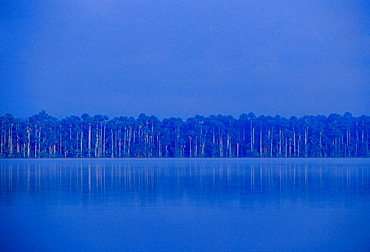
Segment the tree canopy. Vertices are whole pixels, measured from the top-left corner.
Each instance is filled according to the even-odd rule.
[[[349,111],[343,115],[331,114],[327,117],[322,115],[285,118],[280,116],[257,116],[253,113],[243,114],[236,118],[224,115],[211,115],[207,117],[197,115],[186,120],[172,117],[161,120],[154,116],[148,116],[142,113],[137,118],[124,116],[116,117],[112,119],[105,115],[97,115],[91,116],[85,112],[81,117],[73,115],[60,120],[43,111],[24,120],[16,119],[10,113],[0,117],[0,157],[7,158],[76,157],[109,157],[113,158],[124,157],[370,157],[370,117],[365,115],[354,117]]]

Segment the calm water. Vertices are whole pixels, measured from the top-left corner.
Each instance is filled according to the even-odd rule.
[[[71,159],[40,160],[0,160],[0,251],[192,251],[370,251],[370,159]]]

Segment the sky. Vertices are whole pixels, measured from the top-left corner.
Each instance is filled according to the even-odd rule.
[[[26,118],[43,110],[58,118],[86,113],[91,115],[105,114],[112,118],[116,116],[137,116],[143,113],[161,118],[176,117],[188,118],[197,115],[225,114],[237,117],[243,113],[253,112],[257,115],[280,115],[285,117],[350,112],[357,116],[370,113],[370,2],[366,0],[258,0],[60,0],[1,0],[0,5],[0,116],[10,112],[17,118]]]

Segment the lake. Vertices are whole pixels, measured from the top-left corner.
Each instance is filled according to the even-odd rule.
[[[370,159],[226,159],[0,159],[0,251],[370,251]]]

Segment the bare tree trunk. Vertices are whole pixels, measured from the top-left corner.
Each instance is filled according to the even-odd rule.
[[[347,129],[347,138],[346,140],[347,152],[348,157],[352,156],[351,155],[350,150],[349,146],[350,148],[350,139],[351,135],[350,133],[350,129]]]
[[[74,149],[76,153],[77,154],[75,154],[77,158],[79,154],[78,155],[79,147],[79,133],[77,130],[76,135],[76,147]]]
[[[227,135],[227,141],[228,151],[229,157],[232,157],[232,151],[231,136],[229,135]]]
[[[99,150],[98,152],[99,148],[99,132],[97,127],[96,130],[95,138],[96,138],[95,144],[95,148],[94,155],[95,157],[99,157]]]
[[[262,131],[262,126],[261,124],[260,133],[259,139],[260,137],[259,141],[260,139],[259,143],[260,142],[259,154],[261,158],[263,155],[263,146]]]
[[[189,157],[192,157],[192,138],[193,137],[189,136]]]
[[[195,138],[194,153],[194,157],[197,157],[198,155],[198,146],[199,142],[198,144],[199,140],[197,135]]]
[[[320,147],[320,157],[322,157],[322,134],[324,134],[320,131],[319,145]]]
[[[112,128],[111,131],[111,157],[114,158],[114,134]]]
[[[37,155],[38,157],[41,151],[41,129],[40,127],[38,134],[39,132],[38,137],[38,151]]]
[[[119,129],[118,134],[118,157],[122,157],[122,131],[123,130]]]
[[[304,131],[304,156],[307,157],[308,155],[308,127],[306,127]]]
[[[19,142],[20,138],[18,133],[19,131],[19,127],[17,127],[18,129],[16,131],[16,140],[17,138],[16,143],[16,147],[17,153],[19,153],[22,157],[21,153],[22,155],[21,151],[20,140]]]
[[[296,156],[296,135],[295,128],[293,125],[293,156]]]
[[[278,150],[279,154],[279,157],[283,156],[282,155],[282,132],[280,128],[279,131],[279,152]]]
[[[201,154],[203,158],[205,155],[205,139],[203,139],[201,149]]]
[[[212,143],[214,147],[216,143],[214,142],[216,142],[215,137],[215,133],[213,129],[212,134]],[[212,150],[212,157],[216,156],[215,155],[214,151],[215,153],[215,151]]]
[[[1,130],[0,132],[0,152],[2,155],[3,151],[3,147],[5,143],[4,144],[3,137],[4,134]]]
[[[81,157],[83,157],[83,131],[81,131],[80,135],[81,133],[80,142],[80,149]]]
[[[250,149],[251,153],[253,153],[254,147],[254,130],[251,120],[250,123]]]
[[[91,138],[92,140],[91,131],[91,124],[89,124],[88,137],[88,156],[90,159],[91,155]]]
[[[359,135],[357,129],[356,132],[356,136],[355,151],[355,156],[357,157],[358,156],[359,148]]]
[[[219,153],[220,157],[223,157],[223,139],[220,133],[218,134],[220,134],[219,137]]]
[[[273,130],[269,130],[268,133],[268,137],[270,141],[270,149],[269,147],[270,151],[270,157],[274,156],[273,155]]]
[[[106,149],[106,142],[105,137],[106,139],[105,135],[106,137],[106,124],[107,123],[103,122],[102,131],[102,155],[100,156],[105,157]]]
[[[285,157],[288,157],[288,138],[285,138]]]
[[[12,157],[13,155],[13,141],[12,141],[13,139],[12,134],[13,136],[12,129],[12,125],[10,125],[9,132],[8,144],[9,152],[9,157]]]
[[[159,134],[157,134],[157,138],[158,150],[158,156],[161,157],[162,157],[162,147]]]

